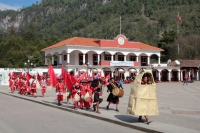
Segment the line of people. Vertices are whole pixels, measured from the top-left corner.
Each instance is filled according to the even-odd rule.
[[[36,75],[34,75],[29,79],[24,75],[19,76],[21,75],[15,76],[17,75],[10,76],[9,81],[9,88],[13,94],[16,90],[17,91],[22,95],[33,95],[31,96],[36,97],[37,92],[37,88],[40,88],[41,90],[42,97],[44,97],[44,95],[46,92],[47,85],[48,86],[50,86],[50,81],[48,77],[47,79],[45,74],[41,77],[43,78],[39,81],[37,80]]]
[[[102,89],[106,86],[108,87],[107,92],[111,93],[107,97],[108,104],[106,108],[109,109],[110,104],[116,104],[116,111],[119,112],[118,106],[119,102],[119,98],[113,95],[112,93],[113,87],[111,84],[107,83],[103,80],[97,78],[93,80],[84,79],[79,82],[78,81],[73,84],[72,88],[67,88],[67,87],[64,82],[64,80],[62,76],[58,76],[60,77],[57,77],[57,82],[55,86],[55,89],[58,103],[59,107],[64,100],[65,99],[67,99],[67,104],[69,104],[69,100],[71,99],[73,104],[74,104],[74,109],[77,110],[78,108],[83,109],[93,109],[96,113],[100,114],[101,113],[99,107],[99,106],[103,100],[103,91]],[[45,74],[41,77],[41,81],[40,79],[39,81],[36,75],[33,75],[29,80],[25,75],[21,76],[11,76],[9,82],[9,86],[12,93],[13,93],[18,90],[21,95],[30,95],[36,98],[37,96],[37,91],[39,87],[41,90],[42,98],[46,92],[47,87],[51,86],[50,80],[49,76],[48,79]],[[110,78],[110,82],[113,83],[120,88],[119,84],[115,82],[114,78]]]

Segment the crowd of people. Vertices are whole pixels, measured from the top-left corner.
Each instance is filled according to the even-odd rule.
[[[122,88],[122,86],[115,82],[114,78],[110,78],[106,80],[105,78],[95,77],[92,79],[84,78],[80,80],[77,80],[73,83],[71,88],[67,87],[64,80],[65,80],[62,75],[58,76],[57,76],[55,88],[57,100],[58,102],[58,106],[62,105],[61,102],[63,102],[65,98],[67,103],[68,104],[72,104],[69,102],[71,98],[71,100],[75,110],[79,109],[77,108],[84,109],[93,109],[96,113],[100,114],[99,106],[103,100],[102,96],[103,94],[103,88],[107,86],[108,90],[106,91],[110,93],[107,99],[108,103],[107,109],[109,109],[109,106],[111,103],[116,104],[116,111],[119,111],[118,106],[119,102],[119,98],[113,95],[112,96],[112,92],[113,86],[110,85],[110,82],[116,84],[120,89],[120,85]],[[27,73],[25,74],[18,74],[20,75],[14,74],[9,74],[9,87],[12,93],[16,92],[17,90],[19,94],[24,95],[31,96],[35,98],[37,97],[38,90],[42,90],[41,91],[42,96],[44,99],[47,88],[53,88],[51,84],[50,77],[45,74],[41,76],[38,74],[31,75]],[[70,75],[71,77],[75,77],[72,72]]]
[[[54,84],[52,76],[50,73],[47,77],[45,73],[41,76],[38,74],[30,75],[29,73],[16,75],[17,74],[9,74],[10,79],[9,80],[9,87],[12,93],[18,91],[22,95],[29,95],[36,98],[39,88],[41,91],[42,96],[44,99],[47,88],[55,88],[56,96],[58,102],[58,106],[62,105],[61,102],[63,103],[65,98],[67,104],[72,104],[69,102],[71,98],[71,100],[75,110],[79,109],[87,109],[85,110],[92,109],[95,113],[101,114],[99,107],[103,100],[103,92],[104,87],[107,87],[107,91],[109,94],[107,98],[108,105],[105,107],[108,111],[111,103],[116,105],[116,111],[119,112],[119,107],[118,109],[119,101],[119,96],[114,95],[113,91],[116,87],[122,91],[123,89],[122,85],[122,81],[117,83],[114,78],[110,77],[109,74],[106,78],[96,77],[91,78],[85,77],[79,78],[72,73],[68,73],[63,70],[62,74],[55,79],[55,83]],[[144,116],[147,124],[151,123],[148,117],[148,114],[153,115],[157,115],[158,113],[156,97],[155,90],[153,93],[149,93],[148,89],[146,90],[151,98],[151,95],[155,97],[153,101],[150,97],[150,102],[153,102],[154,107],[152,111],[154,113],[149,113],[148,105],[140,105],[139,101],[145,100],[148,101],[148,97],[144,98],[139,92],[144,90],[147,85],[151,85],[154,81],[148,79],[153,75],[145,73],[142,77],[140,76],[137,78],[141,78],[141,84],[138,84],[138,82],[134,82],[131,93],[128,106],[129,105],[127,113],[134,114],[139,116],[138,122],[144,122],[141,116]],[[145,107],[139,113],[138,111],[141,107]],[[131,100],[133,95],[137,100]],[[151,86],[154,91],[155,86]],[[132,106],[136,104],[138,106]],[[145,111],[147,113],[141,113]]]

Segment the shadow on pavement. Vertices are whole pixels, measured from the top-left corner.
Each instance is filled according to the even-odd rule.
[[[114,115],[116,116],[113,116],[121,121],[131,123],[138,123],[138,118],[126,115]]]

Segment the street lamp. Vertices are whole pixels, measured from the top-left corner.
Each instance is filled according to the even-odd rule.
[[[30,67],[33,67],[33,65],[36,66],[36,64],[34,64],[31,62],[29,61],[31,60],[26,60],[28,61],[23,64],[27,67],[28,73],[30,69],[31,71]]]
[[[91,65],[90,66],[88,61],[87,66],[87,74],[89,69],[91,73],[92,70]]]

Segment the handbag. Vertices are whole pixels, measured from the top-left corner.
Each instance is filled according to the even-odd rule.
[[[74,99],[75,102],[79,102],[80,101],[80,97],[76,92]]]
[[[83,98],[87,103],[90,99],[90,96],[88,92],[87,92]]]

